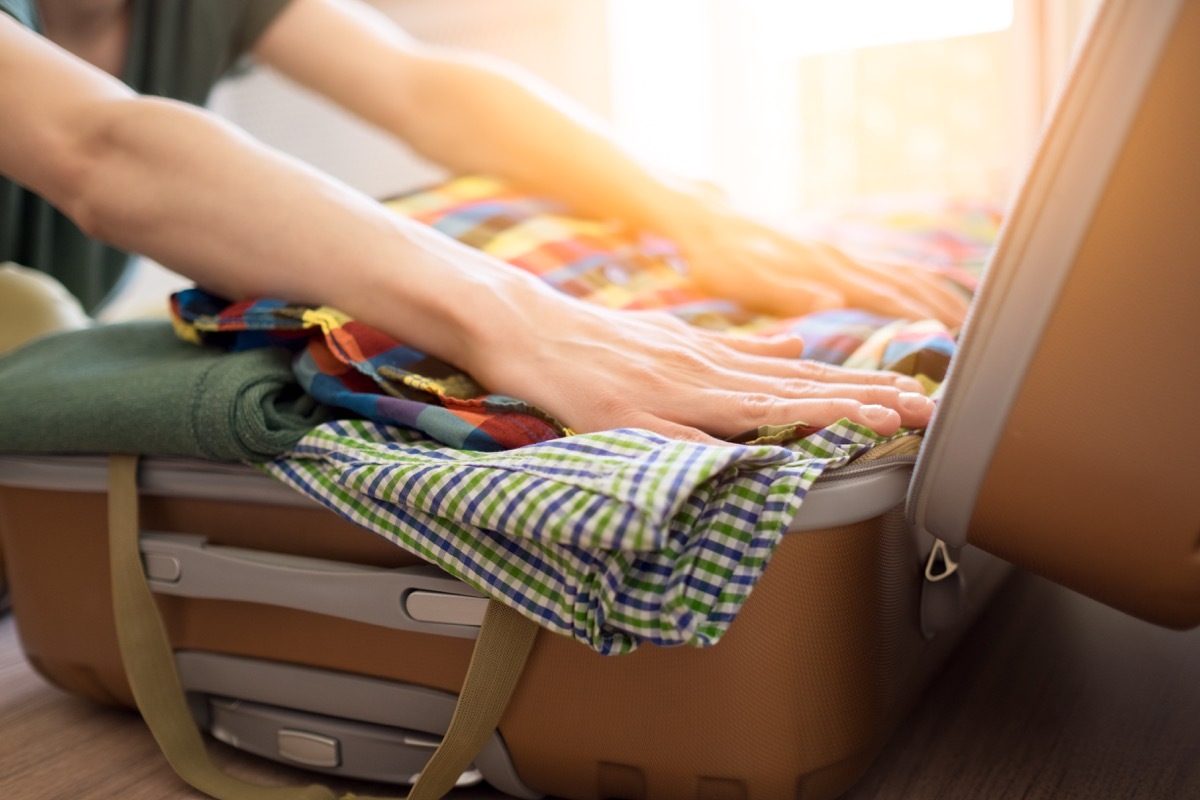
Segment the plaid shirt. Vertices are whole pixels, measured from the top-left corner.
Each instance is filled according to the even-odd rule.
[[[291,454],[261,467],[349,520],[387,538],[489,596],[509,604],[544,627],[573,638],[604,654],[625,653],[642,643],[706,646],[717,642],[736,615],[817,478],[882,440],[866,429],[843,422],[780,446],[766,444],[719,447],[669,440],[647,431],[626,429],[566,437],[494,454],[448,448],[413,431],[366,421],[345,421],[322,424],[303,439]]]

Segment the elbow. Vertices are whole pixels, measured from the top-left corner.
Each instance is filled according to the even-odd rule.
[[[67,134],[44,135],[37,143],[39,158],[36,171],[24,181],[28,188],[40,195],[90,235],[90,230],[93,226],[91,205],[93,201],[85,198],[86,190],[90,183],[89,173],[95,170],[93,150],[87,143],[89,137],[78,128]]]
[[[97,165],[81,159],[69,166],[61,177],[58,195],[61,199],[53,203],[89,238],[107,242],[109,226],[105,223],[104,214],[105,209],[102,196],[97,187],[98,181],[95,176],[100,170]]]
[[[104,195],[100,188],[106,168],[106,162],[112,158],[105,141],[107,137],[102,124],[89,120],[87,124],[56,140],[43,143],[43,153],[51,153],[43,162],[47,167],[41,175],[40,185],[33,188],[70,219],[89,237],[103,239],[106,228]]]
[[[67,146],[67,151],[55,162],[59,165],[54,176],[53,187],[47,198],[89,237],[111,243],[115,227],[111,212],[114,205],[114,193],[120,189],[113,185],[113,176],[121,172],[116,165],[122,160],[120,141],[123,108],[96,115],[78,128],[74,141]]]
[[[60,143],[61,151],[54,160],[56,167],[46,197],[89,237],[122,247],[127,246],[130,231],[134,227],[153,224],[152,220],[139,218],[153,209],[135,202],[145,187],[139,186],[138,176],[143,170],[138,161],[144,157],[139,151],[145,148],[140,140],[153,125],[147,114],[156,116],[155,102],[141,97],[110,101],[91,113],[76,127],[70,141]]]

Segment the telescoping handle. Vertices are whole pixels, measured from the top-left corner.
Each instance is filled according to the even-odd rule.
[[[424,565],[391,569],[211,544],[200,535],[144,532],[138,537],[147,581],[154,592],[178,596],[251,602],[306,611],[403,630],[475,639],[489,600],[472,588],[432,566]]]

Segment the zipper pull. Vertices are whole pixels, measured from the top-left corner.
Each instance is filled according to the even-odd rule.
[[[955,625],[966,605],[966,589],[964,577],[952,549],[942,539],[936,539],[926,561],[921,589],[920,606],[920,622],[922,635],[928,640]]]
[[[927,560],[924,574],[927,581],[935,583],[947,579],[958,571],[958,563],[951,554],[948,546],[940,539],[936,539]]]

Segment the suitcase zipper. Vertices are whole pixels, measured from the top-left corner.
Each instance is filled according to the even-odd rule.
[[[960,618],[965,607],[965,586],[956,556],[958,552],[940,539],[935,538],[932,547],[923,560],[919,606],[920,628],[923,636],[928,640],[945,630],[952,628]],[[835,482],[860,479],[866,476],[913,466],[918,458],[915,454],[886,455],[869,461],[856,461],[823,474],[819,482]]]
[[[916,454],[902,454],[900,455],[891,455],[867,461],[857,460],[825,472],[819,477],[819,482],[828,483],[855,479],[863,476],[914,465],[917,459]]]

